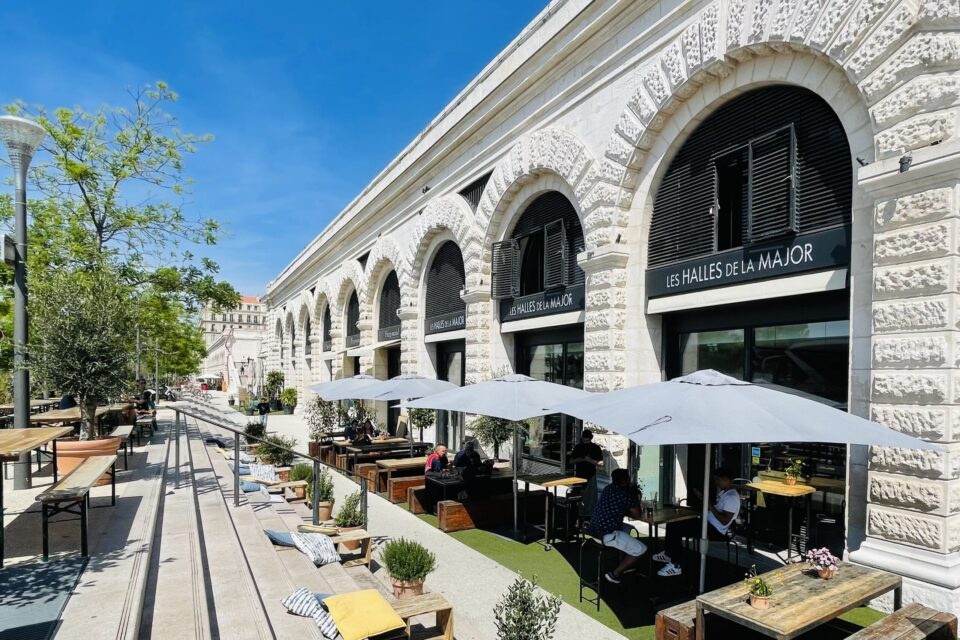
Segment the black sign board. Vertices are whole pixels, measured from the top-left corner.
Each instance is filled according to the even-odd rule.
[[[567,312],[582,310],[585,306],[585,290],[584,285],[570,287],[566,287],[520,297],[501,300],[500,307],[500,322],[506,322]]]
[[[397,326],[382,328],[378,330],[378,341],[386,341],[398,339],[401,337],[401,325],[395,325]]]
[[[465,329],[465,311],[458,311],[427,318],[427,325],[424,330],[427,335]]]
[[[360,342],[360,337],[359,333],[354,335],[350,335],[346,336],[345,342],[346,348],[353,348],[359,346]]]
[[[774,242],[747,246],[706,257],[648,270],[646,277],[647,296],[651,298],[763,279],[801,272],[820,270],[849,264],[850,248],[850,227],[839,227],[832,229],[800,235]]]

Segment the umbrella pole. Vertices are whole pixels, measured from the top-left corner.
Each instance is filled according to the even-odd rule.
[[[518,437],[516,425],[514,423],[513,444],[513,483],[513,516],[514,532],[515,538],[519,538],[518,497],[518,479],[517,481],[518,466],[517,462],[518,458]]]
[[[712,445],[706,444],[704,468],[704,482],[702,499],[703,503],[702,523],[700,549],[700,556],[699,593],[705,592],[705,573],[709,546],[708,535],[708,520],[707,520],[709,500],[709,494],[711,474],[711,463]]]

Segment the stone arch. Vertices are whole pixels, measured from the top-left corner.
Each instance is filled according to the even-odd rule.
[[[373,318],[375,304],[378,298],[380,289],[387,274],[392,270],[396,271],[399,279],[402,273],[406,271],[408,259],[392,236],[380,236],[370,253],[364,273],[365,290],[360,299],[361,309],[361,317]],[[407,293],[404,289],[401,282],[401,295],[405,297]]]
[[[331,284],[331,290],[335,292],[336,309],[340,312],[344,310],[348,299],[348,295],[355,289],[359,299],[363,301],[363,293],[365,289],[365,279],[363,269],[358,261],[354,260],[350,260],[343,263],[333,280]]]
[[[547,127],[521,138],[494,169],[481,198],[475,218],[479,235],[483,240],[484,266],[488,261],[487,254],[491,237],[501,226],[501,218],[523,185],[532,182],[539,176],[550,175],[559,178],[559,183],[566,186],[564,191],[580,215],[588,248],[592,246],[590,221],[585,214],[584,198],[588,195],[585,180],[596,173],[597,160],[587,146],[569,131],[555,127]]]
[[[470,273],[479,271],[482,241],[478,236],[473,214],[463,197],[447,195],[430,201],[421,213],[410,239],[412,253],[408,267],[401,275],[401,289],[413,292],[413,300],[418,297],[423,273],[428,265],[428,251],[434,239],[443,232],[449,232],[463,254],[465,270]]]
[[[929,63],[923,58],[946,59],[960,46],[957,34],[925,33],[909,39],[917,22],[934,23],[946,19],[933,3],[919,9],[911,3],[889,3],[872,0],[785,1],[765,0],[716,0],[691,19],[687,27],[633,73],[636,89],[622,111],[604,151],[602,163],[583,180],[586,217],[608,221],[593,237],[595,246],[608,244],[626,227],[639,176],[649,158],[660,158],[653,150],[658,138],[672,139],[671,116],[687,106],[698,112],[708,100],[699,89],[719,80],[722,94],[748,77],[738,70],[746,61],[780,55],[778,61],[768,61],[763,76],[773,82],[800,71],[802,65],[815,66],[814,58],[826,59],[858,94],[864,106],[870,106],[872,119],[867,122],[873,140],[867,160],[882,159],[950,137],[954,132],[951,114],[920,115],[902,122],[917,113],[955,104],[960,88],[954,83],[938,101],[928,99],[929,91],[941,78],[918,78]],[[823,76],[815,84],[826,86]]]

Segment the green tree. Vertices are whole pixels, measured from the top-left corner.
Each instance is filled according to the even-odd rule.
[[[103,266],[95,269],[76,268],[62,270],[33,285],[30,309],[33,319],[33,333],[28,351],[30,367],[41,379],[62,391],[76,396],[81,409],[82,439],[95,437],[95,406],[119,395],[129,379],[129,360],[134,338],[134,308],[129,304],[130,289],[111,268]]]
[[[498,640],[551,640],[555,634],[557,620],[562,600],[554,595],[541,595],[537,593],[535,578],[531,581],[518,577],[493,609]]]

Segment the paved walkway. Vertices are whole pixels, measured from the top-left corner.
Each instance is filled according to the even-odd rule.
[[[454,605],[457,640],[488,640],[497,636],[492,614],[494,606],[511,583],[517,578],[517,574],[404,510],[378,496],[371,495],[368,502],[371,533],[377,536],[412,538],[427,546],[437,557],[438,567],[426,580],[429,589],[443,594]],[[591,640],[620,639],[621,635],[564,602],[561,609],[556,640],[587,638]],[[294,437],[298,440],[297,450],[307,452],[308,430],[302,416],[271,414],[267,430]],[[227,406],[226,395],[213,392],[210,401],[239,426],[251,419]],[[336,500],[342,503],[344,496],[357,490],[357,484],[338,474],[334,474]]]

